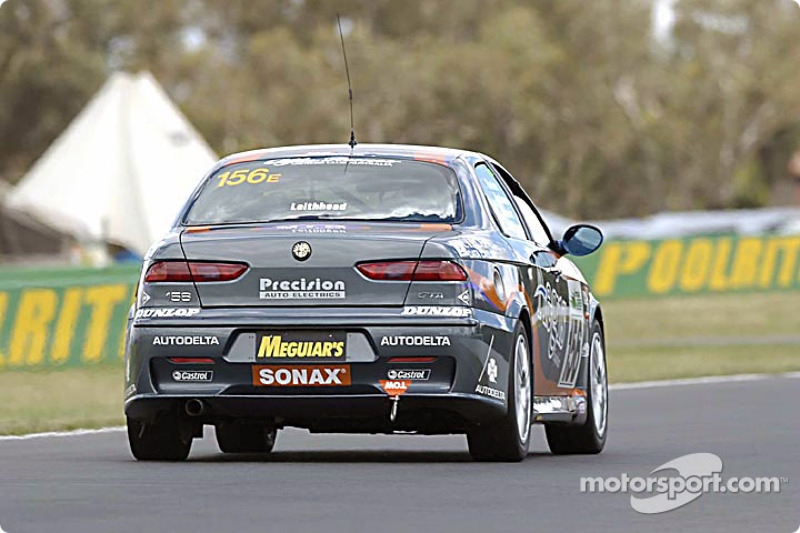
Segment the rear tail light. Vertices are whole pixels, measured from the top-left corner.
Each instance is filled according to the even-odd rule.
[[[463,269],[457,264],[451,261],[420,261],[414,274],[413,281],[467,281],[467,276]]]
[[[231,281],[237,279],[248,269],[248,265],[237,263],[187,262],[181,261],[161,261],[151,265],[145,277],[145,282],[210,282]]]
[[[188,263],[175,261],[176,262],[156,262],[150,266],[145,277],[145,282],[191,282],[192,278],[189,269]]]
[[[359,264],[357,267],[360,272],[369,279],[388,281],[407,281],[411,280],[417,263],[416,261],[401,261],[399,262],[384,262]]]
[[[237,279],[248,269],[247,265],[236,263],[212,263],[190,262],[189,266],[194,282],[201,282],[231,281]]]
[[[169,360],[171,363],[182,364],[201,364],[214,363],[214,360],[211,358],[183,357],[170,357]]]
[[[467,281],[467,276],[464,270],[457,264],[451,261],[395,261],[388,262],[364,263],[357,265],[358,270],[369,279],[381,281],[418,281],[422,282]]]

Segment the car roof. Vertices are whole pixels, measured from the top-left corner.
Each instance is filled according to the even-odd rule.
[[[486,158],[483,154],[471,151],[449,148],[429,146],[394,144],[365,144],[357,144],[352,150],[348,144],[327,144],[286,146],[254,150],[231,154],[219,161],[218,167],[240,162],[267,159],[297,157],[342,156],[365,157],[379,157],[412,159],[424,161],[431,161],[447,165],[452,161],[460,157],[466,156]]]

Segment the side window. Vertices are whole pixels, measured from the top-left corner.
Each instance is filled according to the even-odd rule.
[[[551,236],[540,217],[533,209],[527,201],[513,192],[512,197],[522,216],[523,221],[527,227],[532,240],[541,246],[545,247],[549,245],[551,241]],[[494,171],[508,183],[514,180],[506,170],[496,165],[492,164]]]
[[[548,233],[537,216],[536,215],[526,201],[514,195],[514,199],[519,209],[528,228],[534,242],[545,247],[550,243],[550,238]]]
[[[501,185],[497,178],[485,164],[478,164],[475,168],[481,188],[486,196],[500,227],[501,231],[511,237],[523,240],[528,240],[522,223],[509,197]]]

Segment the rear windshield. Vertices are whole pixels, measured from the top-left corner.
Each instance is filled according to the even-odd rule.
[[[452,169],[433,163],[393,159],[325,157],[321,158],[295,158],[245,162],[223,167],[208,179],[183,220],[189,225],[297,220],[350,220],[432,222],[457,222],[461,217],[461,204],[457,179]]]

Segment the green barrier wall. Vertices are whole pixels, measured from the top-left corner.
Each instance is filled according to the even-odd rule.
[[[0,269],[0,370],[33,367],[56,367],[111,363],[120,364],[125,323],[139,269],[138,265],[124,265],[101,270],[89,269],[54,269],[50,270]],[[596,253],[577,260],[599,299],[739,291],[800,289],[800,236],[767,236],[763,237],[702,237],[656,241],[609,241]]]
[[[60,367],[121,362],[125,324],[139,270],[139,265],[126,265],[103,269],[56,269],[44,270],[0,269],[0,370],[33,367]]]
[[[594,294],[599,298],[632,297],[744,291],[762,291],[800,288],[800,276],[798,258],[800,250],[800,235],[796,236],[724,237],[697,237],[656,241],[614,241],[605,243],[597,253],[575,260],[591,283]]]

